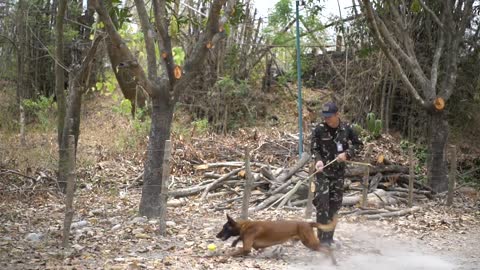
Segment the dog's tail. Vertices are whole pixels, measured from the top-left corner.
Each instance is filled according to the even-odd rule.
[[[313,227],[317,228],[323,231],[330,231],[334,230],[338,221],[338,215],[335,215],[332,219],[332,221],[327,224],[323,224],[315,222],[310,222],[309,224]]]

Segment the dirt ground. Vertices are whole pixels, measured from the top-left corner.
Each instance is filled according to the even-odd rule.
[[[4,201],[0,203],[0,218],[2,226],[0,230],[0,269],[209,269],[327,269],[479,269],[480,225],[453,228],[453,225],[426,231],[415,229],[405,229],[400,225],[408,220],[421,220],[420,216],[409,216],[392,220],[366,221],[341,218],[335,237],[337,241],[334,252],[339,264],[335,267],[325,255],[308,250],[299,243],[287,243],[277,248],[273,247],[260,254],[255,252],[246,258],[230,258],[222,254],[231,250],[232,238],[223,243],[214,237],[225,221],[225,211],[217,211],[213,208],[222,198],[202,202],[195,198],[182,201],[182,205],[169,208],[167,228],[167,236],[157,235],[158,221],[136,216],[140,195],[138,190],[118,194],[98,193],[83,190],[79,193],[75,203],[78,211],[74,219],[70,248],[65,250],[60,247],[64,211],[62,198],[49,195],[44,198],[26,201]],[[253,219],[302,219],[303,213],[299,211],[268,210],[251,215]],[[206,246],[211,243],[218,245],[215,252],[209,252]],[[36,240],[31,238],[32,233],[40,234],[40,239]],[[237,211],[227,210],[232,216],[239,216]]]
[[[339,247],[335,252],[339,264],[336,268],[325,258],[316,255],[311,252],[301,256],[294,255],[292,262],[287,265],[285,269],[317,269],[321,265],[321,269],[350,269],[365,270],[388,269],[392,270],[409,269],[433,269],[437,270],[462,269],[480,269],[480,258],[478,254],[480,235],[478,228],[460,235],[445,233],[441,239],[420,239],[406,235],[392,235],[392,230],[388,228],[383,229],[371,223],[361,224],[343,223],[338,226],[338,237]]]

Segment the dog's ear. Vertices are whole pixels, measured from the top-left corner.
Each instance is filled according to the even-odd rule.
[[[231,218],[227,213],[227,220],[229,224],[235,224],[236,222],[232,219],[234,218]]]

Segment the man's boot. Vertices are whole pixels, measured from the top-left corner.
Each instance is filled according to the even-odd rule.
[[[334,241],[333,240],[334,231],[329,231],[331,232],[322,232],[319,236],[320,243],[323,245],[330,246],[332,245]]]

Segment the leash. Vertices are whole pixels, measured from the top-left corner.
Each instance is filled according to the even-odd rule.
[[[338,157],[335,158],[335,159],[329,162],[324,166],[322,167],[324,168],[320,169],[317,170],[306,178],[301,181],[304,181],[308,180],[312,177],[318,173],[324,170],[324,169],[332,164],[338,160]]]

